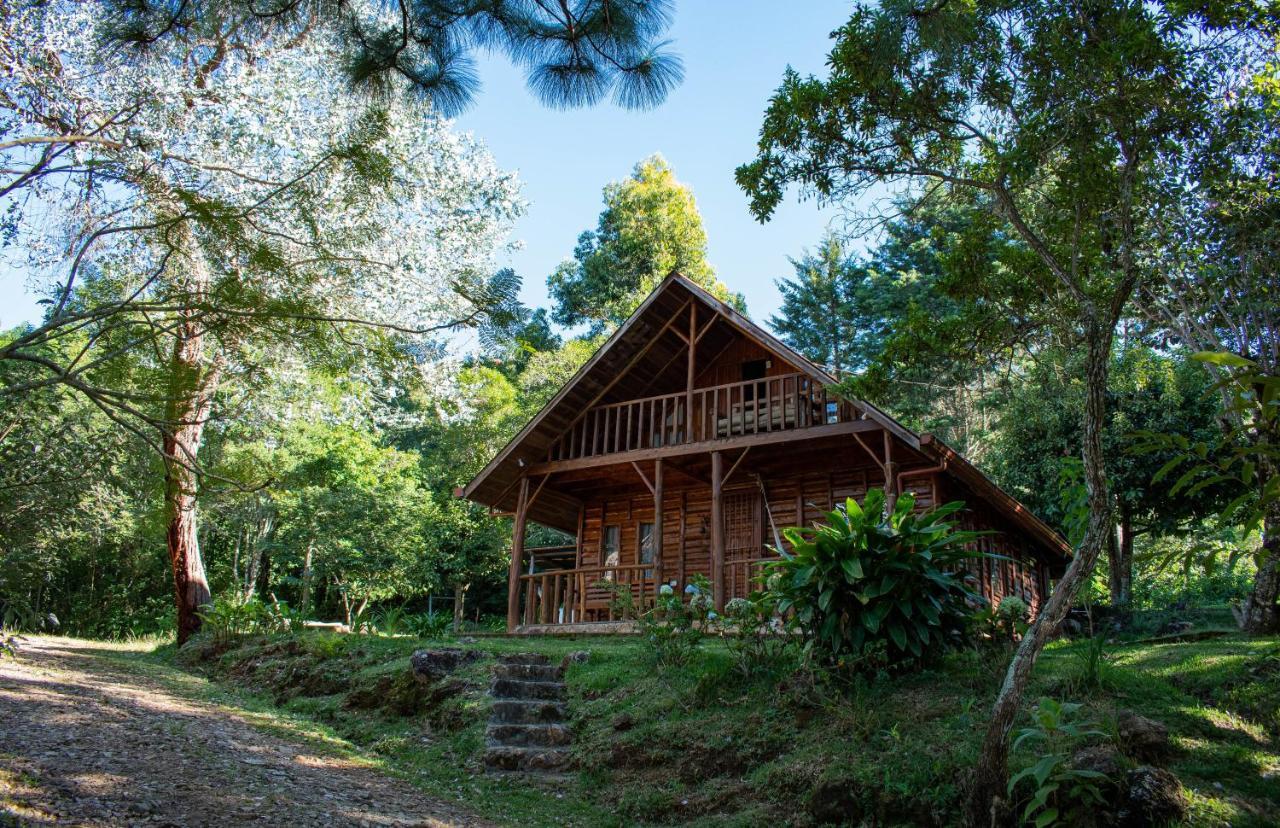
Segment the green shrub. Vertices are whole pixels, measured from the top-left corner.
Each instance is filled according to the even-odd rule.
[[[643,639],[652,646],[655,659],[660,666],[677,666],[686,664],[708,632],[708,625],[716,616],[712,609],[710,582],[705,575],[697,574],[692,576],[681,595],[671,584],[664,584],[658,591],[654,607],[643,613],[630,612],[636,617]],[[626,587],[615,596],[623,606],[614,609],[616,614],[623,618],[631,601],[631,589]]]
[[[409,632],[420,638],[442,638],[449,634],[452,624],[452,617],[446,614],[433,612],[425,612],[405,617],[405,624]],[[387,631],[384,627],[383,632]]]
[[[735,598],[726,603],[723,617],[718,620],[717,628],[738,673],[747,678],[763,675],[775,675],[790,662],[795,642],[778,611],[778,595],[768,591],[755,591],[745,598]]]
[[[411,617],[403,607],[389,607],[380,610],[373,615],[373,625],[379,633],[392,636],[399,635],[409,631],[409,622]]]
[[[1091,736],[1106,736],[1089,722],[1073,721],[1080,704],[1060,703],[1048,698],[1041,698],[1033,713],[1033,726],[1022,729],[1013,744],[1014,751],[1026,743],[1042,743],[1041,752],[1036,761],[1012,776],[1008,784],[1008,794],[1023,806],[1021,822],[1040,828],[1056,825],[1085,823],[1098,807],[1106,804],[1101,787],[1108,777],[1100,772],[1070,767],[1069,758],[1073,742]]]
[[[292,628],[301,621],[282,603],[266,604],[255,596],[247,599],[234,593],[207,606],[198,614],[203,623],[203,631],[211,636],[215,644],[222,646],[228,645],[238,638],[248,634],[280,632]]]
[[[964,639],[971,605],[983,600],[966,588],[961,570],[967,560],[985,555],[967,546],[981,533],[957,530],[946,518],[964,506],[957,501],[916,516],[914,499],[907,493],[899,497],[892,513],[886,519],[884,491],[871,489],[861,506],[852,499],[825,515],[826,521],[809,528],[790,527],[784,531],[794,553],[768,565],[768,588],[778,598],[778,612],[790,614],[810,650],[827,663],[856,661],[882,646],[888,667],[917,662]]]

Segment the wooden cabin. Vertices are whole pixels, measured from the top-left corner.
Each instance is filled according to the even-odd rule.
[[[685,278],[674,274],[662,282],[627,321],[490,463],[457,494],[514,517],[508,596],[509,633],[580,632],[614,630],[609,583],[627,585],[637,606],[651,603],[660,584],[673,582],[680,590],[696,572],[709,576],[716,606],[748,593],[784,526],[811,523],[848,496],[860,500],[869,487],[884,487],[892,496],[911,491],[920,509],[955,499],[966,501],[966,527],[995,531],[981,542],[1008,559],[976,564],[973,573],[990,601],[1015,593],[1036,611],[1071,553],[1061,537],[949,447],[927,434],[916,435],[870,404],[833,394],[836,379]],[[576,541],[556,548],[525,548],[528,521],[563,530]]]

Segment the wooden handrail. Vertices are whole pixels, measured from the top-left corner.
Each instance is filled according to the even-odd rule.
[[[854,419],[858,413],[845,401],[832,395],[820,381],[802,372],[795,372],[598,405],[584,411],[547,450],[547,460],[565,460],[690,443],[763,432],[795,430],[823,424]],[[829,406],[836,404],[833,414]]]

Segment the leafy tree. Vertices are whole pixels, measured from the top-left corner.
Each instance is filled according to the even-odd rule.
[[[674,270],[721,298],[743,309],[743,300],[718,281],[706,259],[706,235],[691,189],[679,182],[665,160],[656,155],[639,163],[630,178],[604,187],[604,206],[595,231],[585,231],[579,238],[573,259],[562,263],[547,281],[554,304],[553,319],[563,325],[589,324],[592,336],[623,322],[655,286]]]
[[[1135,433],[1146,431],[1181,435],[1193,441],[1217,434],[1217,399],[1201,370],[1189,360],[1164,356],[1140,345],[1118,351],[1110,370],[1107,419],[1103,436],[1110,490],[1115,502],[1115,532],[1107,545],[1112,606],[1131,605],[1135,541],[1138,537],[1167,535],[1213,514],[1227,490],[1220,486],[1197,497],[1179,497],[1166,485],[1153,485],[1152,478],[1171,457],[1171,451],[1134,453]],[[1039,515],[1065,529],[1069,521],[1061,491],[1063,482],[1076,479],[1083,388],[1079,380],[1078,356],[1056,359],[1053,352],[1042,352],[1015,386],[1009,388],[999,409],[1002,423],[991,458],[991,470],[997,481]]]
[[[168,548],[178,599],[179,638],[184,641],[200,624],[196,611],[210,596],[197,530],[201,446],[224,381],[280,359],[282,350],[311,359],[348,358],[353,350],[385,361],[400,353],[394,341],[478,321],[514,296],[509,276],[488,277],[490,258],[519,209],[514,180],[496,170],[486,152],[398,98],[374,110],[347,95],[327,67],[335,56],[334,32],[321,26],[301,41],[263,40],[251,54],[237,40],[251,9],[169,31],[144,59],[128,61],[119,50],[98,51],[93,41],[93,17],[101,3],[22,5],[2,20],[20,70],[6,75],[6,187],[11,197],[35,189],[57,220],[22,216],[14,231],[35,262],[54,274],[46,320],[0,348],[0,359],[27,366],[31,373],[2,390],[10,401],[44,385],[60,384],[79,393],[163,456]],[[151,378],[141,387],[124,381],[120,364],[135,350],[147,356],[127,366],[149,368]],[[82,329],[92,331],[83,352],[41,348]],[[48,114],[65,110],[86,141],[64,141],[67,125]],[[56,59],[46,59],[46,43],[57,46]],[[78,159],[66,165],[63,148]]]
[[[877,246],[861,258],[847,257],[838,294],[819,274],[809,269],[804,279],[778,283],[784,298],[781,314],[770,321],[792,345],[819,362],[839,344],[841,366],[851,369],[844,382],[850,393],[875,402],[918,429],[933,432],[978,461],[985,456],[995,425],[991,395],[1014,360],[1038,337],[1025,314],[1010,314],[1006,308],[977,298],[975,286],[986,284],[1006,267],[1019,267],[1018,252],[980,216],[935,197],[886,223]],[[828,331],[840,331],[840,339],[828,338]],[[821,291],[831,291],[831,298],[823,302]]]
[[[285,478],[286,486],[275,496],[280,513],[280,543],[294,556],[301,555],[301,610],[308,612],[315,580],[331,582],[341,597],[347,624],[371,601],[394,596],[411,596],[431,586],[423,563],[432,557],[423,531],[435,518],[433,500],[419,488],[416,475],[417,459],[414,455],[378,445],[372,435],[346,425],[332,426],[322,423],[300,427],[288,447],[296,463]]]
[[[1030,267],[1002,275],[1002,282],[1016,282],[1040,304],[1056,306],[1055,330],[1063,343],[1082,349],[1083,363],[1082,461],[1089,508],[1087,533],[1065,576],[1016,652],[995,704],[970,800],[970,820],[985,824],[1006,787],[1009,734],[1035,660],[1107,541],[1112,519],[1103,442],[1107,384],[1115,327],[1146,274],[1142,262],[1152,240],[1150,210],[1166,183],[1158,162],[1185,154],[1184,137],[1214,128],[1225,91],[1249,82],[1239,68],[1270,46],[1250,12],[1146,3],[1089,3],[1079,7],[1031,0],[1020,2],[940,3],[922,9],[907,1],[861,6],[835,35],[829,79],[803,78],[789,70],[765,115],[757,158],[737,170],[757,217],[769,217],[791,184],[847,205],[896,184],[918,199],[943,191],[958,203],[991,216],[1026,252]]]
[[[1263,536],[1255,583],[1241,613],[1241,627],[1256,634],[1280,632],[1280,495],[1280,464],[1275,460],[1280,439],[1275,412],[1269,410],[1265,389],[1280,383],[1280,278],[1275,265],[1280,247],[1280,63],[1274,58],[1252,76],[1237,105],[1227,107],[1211,132],[1199,136],[1190,163],[1166,165],[1166,173],[1173,183],[1155,215],[1162,247],[1151,263],[1155,278],[1139,292],[1137,306],[1154,331],[1206,356],[1202,362],[1217,381],[1224,400],[1218,458],[1237,457],[1233,467],[1217,469],[1252,489],[1248,500]]]

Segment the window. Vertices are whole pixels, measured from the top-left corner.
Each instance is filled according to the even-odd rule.
[[[641,522],[638,527],[637,540],[638,547],[637,554],[637,562],[641,564],[654,564],[654,550],[653,523]],[[652,577],[652,570],[645,570],[644,575],[647,579]]]
[[[602,549],[603,566],[618,566],[620,562],[620,528],[616,525],[604,526]],[[614,573],[610,571],[605,573],[605,580],[614,580]]]
[[[763,359],[744,361],[741,365],[741,377],[742,381],[757,380],[763,380],[766,376],[770,364],[769,360]],[[765,391],[762,383],[743,386],[743,401],[755,400],[757,387],[761,392]]]
[[[742,381],[750,380],[763,379],[766,375],[767,370],[769,366],[769,361],[764,359],[744,361],[741,365]]]

